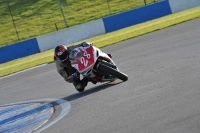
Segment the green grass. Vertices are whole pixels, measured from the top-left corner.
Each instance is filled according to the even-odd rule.
[[[181,12],[167,16],[137,25],[126,28],[110,33],[99,36],[85,40],[82,41],[88,41],[93,42],[96,46],[100,48],[103,47],[125,40],[145,34],[151,32],[158,30],[177,24],[190,20],[200,17],[200,7],[196,7],[196,8],[191,9]],[[29,68],[35,66],[46,63],[53,62],[53,50],[49,50],[44,52],[33,55],[23,58],[22,58],[12,61],[2,64],[0,64],[0,76],[4,76],[15,72]],[[69,45],[73,45],[78,43],[80,42],[78,42]]]
[[[44,34],[58,30],[66,28],[65,24],[58,5],[57,0],[0,0],[0,35],[1,33],[0,40],[0,47],[8,44]],[[114,14],[131,9],[145,5],[144,0],[61,0],[63,10],[69,26],[73,26],[110,15]],[[155,1],[161,1],[159,0],[146,0],[146,3],[149,4]]]

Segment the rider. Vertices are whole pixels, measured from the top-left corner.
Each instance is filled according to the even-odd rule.
[[[76,69],[71,66],[71,63],[69,59],[69,54],[73,49],[77,47],[84,46],[92,45],[92,43],[88,42],[84,42],[75,46],[72,46],[66,47],[63,45],[59,45],[55,47],[54,52],[54,61],[55,61],[58,73],[62,76],[65,80],[66,81],[73,84],[77,91],[82,92],[87,85],[89,79],[84,77],[81,81],[80,79],[80,75],[77,71]]]
[[[87,86],[89,79],[85,77],[81,80],[80,79],[80,75],[76,69],[71,66],[71,63],[69,59],[69,55],[72,50],[77,47],[83,46],[84,47],[89,45],[93,45],[92,43],[88,42],[81,42],[83,43],[74,46],[70,46],[66,48],[64,45],[59,45],[55,47],[54,52],[54,61],[55,61],[58,73],[62,76],[65,80],[66,81],[73,84],[77,91],[81,92],[85,90],[83,89]],[[112,58],[111,54],[108,54],[109,57]],[[92,82],[93,83],[95,84],[96,83]]]

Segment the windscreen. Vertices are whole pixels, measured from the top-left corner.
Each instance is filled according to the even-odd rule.
[[[70,61],[77,61],[81,58],[82,54],[80,50],[75,49],[71,51],[69,57]]]

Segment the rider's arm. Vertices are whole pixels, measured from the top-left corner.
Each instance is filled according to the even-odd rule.
[[[60,75],[68,82],[69,82],[68,79],[69,75],[67,73],[64,69],[64,68],[59,62],[55,60],[57,70]]]
[[[67,68],[66,64],[64,67],[63,64],[62,64],[55,60],[56,65],[58,73],[64,78],[64,80],[70,83],[74,82],[75,79],[77,79],[77,73],[72,69],[69,68],[72,66],[68,66]],[[70,70],[65,70],[68,69]]]

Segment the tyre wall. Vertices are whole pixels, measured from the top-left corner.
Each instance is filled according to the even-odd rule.
[[[152,4],[142,7],[128,11],[124,12],[118,14],[103,18],[104,25],[106,30],[106,33],[121,29],[122,28],[128,27],[133,25],[148,21],[154,19],[165,16],[171,14],[171,10],[169,6],[169,4],[167,0],[165,0],[154,4]]]
[[[68,44],[83,40],[84,39],[90,38],[96,36],[103,34],[105,34],[105,30],[104,25],[102,19],[97,19],[99,20],[96,20],[86,23],[61,30],[57,32],[55,32],[48,34],[40,36],[37,37],[38,45],[41,52],[46,50],[51,49],[58,45],[59,44]]]
[[[174,13],[189,9],[195,7],[200,6],[200,0],[168,0],[171,8],[172,13]]]
[[[20,42],[19,42],[6,46],[0,48],[0,63],[2,63],[30,55],[54,48],[56,45],[61,44],[65,44],[65,45],[83,40],[89,38],[110,32],[124,28],[130,26],[148,21],[154,19],[167,15],[191,8],[196,6],[200,6],[200,0],[161,0],[163,1],[159,2],[142,7],[124,12],[106,17],[83,24],[64,29],[56,32],[54,32],[40,36],[27,40]]]
[[[32,39],[27,40],[13,44],[3,47],[0,48],[0,63],[2,63],[13,60],[19,58],[20,58],[33,54],[40,52],[36,38],[32,38]]]

